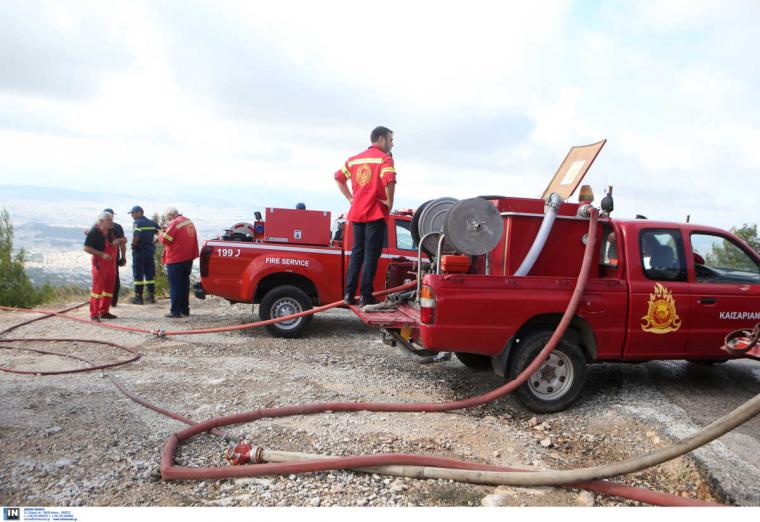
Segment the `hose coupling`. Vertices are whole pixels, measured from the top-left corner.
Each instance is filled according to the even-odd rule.
[[[551,208],[554,212],[558,211],[562,203],[562,199],[560,195],[554,192],[547,197],[545,204],[545,210]]]
[[[591,214],[592,211],[594,207],[589,203],[579,206],[577,214],[579,217],[586,218],[590,218]]]
[[[166,330],[158,328],[160,329],[153,330],[151,333],[155,336],[161,338],[165,337],[165,331]]]
[[[225,450],[224,457],[230,465],[259,464],[263,462],[262,456],[263,452],[263,448],[258,446],[253,446],[249,440],[243,436],[240,436],[237,442],[231,441]]]

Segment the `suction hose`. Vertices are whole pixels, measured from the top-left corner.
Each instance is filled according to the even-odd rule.
[[[561,201],[561,197],[556,193],[551,193],[545,206],[545,215],[535,239],[523,261],[514,274],[516,276],[527,276],[541,253],[555,222]]]

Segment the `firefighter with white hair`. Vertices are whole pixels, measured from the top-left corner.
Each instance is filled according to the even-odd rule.
[[[92,256],[92,288],[90,296],[90,319],[98,322],[102,319],[114,319],[117,317],[109,312],[112,301],[116,275],[117,252],[122,244],[126,242],[125,237],[117,238],[114,233],[113,213],[105,212],[100,213],[95,224],[87,234],[84,245],[84,251]]]
[[[194,259],[198,257],[199,253],[196,229],[191,220],[184,216],[174,207],[169,207],[165,212],[165,217],[169,221],[165,229],[159,233],[159,240],[164,247],[162,262],[166,266],[170,289],[170,298],[171,304],[170,313],[165,317],[174,318],[188,317],[189,313],[190,276]]]

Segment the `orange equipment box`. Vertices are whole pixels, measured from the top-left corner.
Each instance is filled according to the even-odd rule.
[[[444,255],[441,259],[441,271],[448,273],[465,273],[469,271],[471,266],[471,258],[467,255]]]

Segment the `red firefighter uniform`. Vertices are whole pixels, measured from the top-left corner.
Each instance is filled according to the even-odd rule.
[[[340,170],[335,173],[335,179],[343,183],[352,182],[353,202],[347,216],[348,221],[355,222],[370,222],[387,217],[389,213],[388,207],[380,201],[388,199],[384,188],[390,184],[396,182],[396,173],[392,156],[373,145],[361,153],[348,159]]]
[[[163,254],[162,263],[167,264],[177,263],[194,259],[198,257],[199,253],[196,230],[191,220],[185,217],[180,215],[169,223],[164,231],[159,234],[159,241],[165,246]]]
[[[90,318],[99,318],[109,313],[112,300],[116,274],[116,267],[117,247],[113,245],[109,238],[103,237],[103,241],[97,249],[110,256],[109,261],[99,256],[92,256],[92,288],[90,296]],[[96,228],[95,230],[102,235],[102,232]]]

